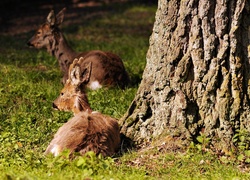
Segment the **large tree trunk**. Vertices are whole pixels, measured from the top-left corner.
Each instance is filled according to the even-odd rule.
[[[192,141],[201,133],[210,138],[212,144],[221,149],[227,150],[233,147],[232,138],[236,130],[245,128],[250,133],[250,111],[249,107],[250,91],[250,67],[249,63],[250,51],[249,45],[250,33],[250,29],[249,2],[242,0],[204,0],[200,1],[194,0],[187,1],[183,0],[159,0],[153,31],[150,40],[150,46],[147,55],[147,64],[144,72],[142,81],[135,98],[127,112],[121,120],[122,128],[122,133],[136,142],[141,143],[163,134],[179,137],[186,143]]]

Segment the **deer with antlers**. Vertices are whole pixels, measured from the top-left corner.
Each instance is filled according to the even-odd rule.
[[[130,80],[129,76],[125,69],[124,65],[120,57],[112,53],[108,52],[104,52],[99,50],[95,50],[86,52],[78,53],[73,50],[68,44],[64,36],[59,27],[62,23],[64,18],[64,13],[66,9],[64,7],[56,16],[53,10],[51,10],[47,17],[47,19],[45,23],[41,25],[33,36],[27,43],[30,47],[41,48],[46,48],[49,53],[57,58],[60,68],[64,75],[62,81],[64,85],[68,78],[68,73],[69,67],[72,63],[75,58],[82,58],[83,62],[82,66],[89,64],[90,66],[90,76],[89,80],[86,84],[87,87],[93,90],[103,87],[120,86],[118,87],[125,88],[129,84]]]
[[[69,72],[69,77],[64,86],[59,97],[53,102],[53,107],[56,109],[66,111],[70,111],[74,112],[74,117],[72,118],[59,129],[50,143],[45,152],[45,154],[51,153],[56,156],[60,154],[64,149],[69,149],[71,154],[78,151],[81,155],[89,151],[93,151],[97,154],[101,154],[104,156],[110,156],[114,154],[119,147],[120,141],[120,135],[119,126],[117,120],[108,116],[92,110],[88,102],[87,96],[84,91],[86,83],[88,83],[90,76],[91,68],[90,63],[83,68],[81,67],[83,58],[79,59],[75,59],[73,63],[70,65]]]

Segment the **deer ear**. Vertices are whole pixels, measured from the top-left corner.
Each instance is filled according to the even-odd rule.
[[[83,70],[82,68],[82,72],[79,64],[77,64],[77,60],[74,60],[73,64],[70,66],[72,67],[70,71],[70,77],[69,77],[71,81],[71,84],[76,86],[80,86],[80,85],[89,81],[91,73],[92,64],[90,61],[86,66],[85,65]]]
[[[92,62],[89,62],[84,68],[82,72],[80,77],[81,81],[81,83],[85,83],[89,81],[91,73],[92,66]]]
[[[51,26],[53,26],[55,23],[56,18],[55,17],[54,10],[51,10],[47,17],[47,23]]]
[[[61,25],[64,19],[64,13],[66,10],[66,8],[63,8],[56,16],[56,24],[57,26]]]
[[[81,83],[80,76],[80,66],[79,65],[75,65],[71,70],[70,75],[71,83],[74,85],[79,85]]]

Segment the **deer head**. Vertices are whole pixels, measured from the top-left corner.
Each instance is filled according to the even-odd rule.
[[[51,46],[56,45],[52,44],[55,42],[54,39],[58,34],[59,30],[58,28],[61,23],[63,22],[64,14],[66,8],[64,8],[55,16],[54,12],[55,11],[51,10],[47,17],[46,22],[39,27],[35,34],[27,43],[29,46],[37,48],[41,48],[46,47],[47,49],[51,49]]]
[[[82,61],[82,58],[78,59],[75,59],[71,65],[70,64],[69,73],[69,78],[66,82],[63,89],[61,91],[60,95],[53,103],[53,107],[56,109],[66,111],[73,111],[75,115],[76,114],[81,111],[88,111],[92,112],[88,102],[87,96],[85,92],[85,87],[89,80],[91,71],[91,62],[89,63],[81,69],[79,62],[80,61]]]

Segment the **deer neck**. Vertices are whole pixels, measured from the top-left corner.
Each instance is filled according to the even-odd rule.
[[[54,35],[54,39],[50,41],[50,45],[47,49],[50,54],[56,57],[59,63],[61,70],[65,73],[67,73],[70,65],[73,61],[77,54],[68,44],[65,38],[61,32],[56,32]]]
[[[75,109],[74,107],[73,111],[75,115],[79,113],[80,112],[84,111],[85,112],[92,113],[93,110],[91,108],[89,104],[88,99],[84,91],[83,93],[81,93],[78,95],[76,96],[78,97],[75,103]]]
[[[73,111],[74,116],[75,116],[79,113],[82,112],[86,112],[90,114],[93,112],[95,112],[90,108],[87,109],[83,110],[85,111],[77,109]]]

